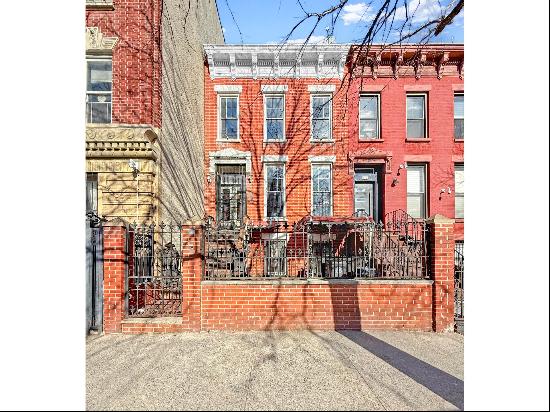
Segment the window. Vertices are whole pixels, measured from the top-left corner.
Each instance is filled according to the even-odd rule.
[[[286,239],[280,236],[264,241],[264,248],[266,272],[267,276],[285,276],[286,272]]]
[[[238,140],[239,136],[239,121],[238,117],[239,113],[238,106],[238,96],[220,96],[219,100],[220,104],[220,139],[227,140]]]
[[[332,188],[331,165],[323,164],[312,164],[312,216],[332,216]]]
[[[414,218],[426,218],[426,165],[408,165],[407,170],[407,213]]]
[[[112,103],[112,64],[111,60],[104,59],[102,60],[87,60],[87,83],[86,106],[86,121],[89,123],[111,123]]]
[[[285,103],[284,96],[265,96],[265,106],[264,110],[265,116],[265,141],[281,141],[285,139],[284,130],[284,125]]]
[[[464,139],[464,94],[454,94],[454,135],[455,139]]]
[[[407,113],[407,138],[426,138],[426,94],[408,94],[407,99],[406,107]]]
[[[464,218],[464,164],[456,164],[455,167],[455,218]]]
[[[92,212],[96,214],[98,213],[98,178],[97,173],[86,173],[86,212]]]
[[[379,138],[379,95],[364,95],[360,97],[360,108],[359,131],[359,139],[375,139]]]
[[[285,195],[284,165],[280,164],[272,164],[266,166],[265,191],[266,189],[266,218],[284,218]]]
[[[312,120],[311,124],[312,130],[312,140],[332,140],[331,129],[331,111],[332,101],[330,95],[312,95],[311,105],[312,103]]]

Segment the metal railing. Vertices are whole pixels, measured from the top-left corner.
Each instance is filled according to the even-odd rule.
[[[421,220],[398,225],[391,221],[385,225],[363,217],[335,218],[317,218],[307,217],[294,224],[274,221],[263,224],[246,223],[238,227],[219,224],[209,217],[204,227],[203,252],[204,257],[203,280],[216,280],[272,278],[372,278],[417,279],[429,278],[428,226]]]
[[[173,316],[182,315],[182,282],[181,269],[182,225],[161,225],[130,225],[128,240],[128,253],[129,257],[126,290],[126,305],[128,317],[144,317]]]
[[[455,320],[458,329],[462,326],[464,319],[464,242],[455,242],[454,263],[454,283],[455,305]]]

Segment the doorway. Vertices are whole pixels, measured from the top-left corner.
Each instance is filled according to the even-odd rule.
[[[369,216],[373,218],[375,222],[379,221],[382,215],[382,184],[381,177],[383,176],[382,167],[375,165],[373,166],[367,165],[356,166],[354,170],[354,215],[365,217]]]

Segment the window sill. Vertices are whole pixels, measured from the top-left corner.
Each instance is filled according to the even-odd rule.
[[[455,223],[464,223],[464,218],[455,218]]]
[[[287,222],[287,218],[285,217],[276,218],[272,217],[264,217],[263,219],[266,223],[275,222]]]
[[[239,139],[218,139],[217,138],[216,143],[239,143],[242,141]]]
[[[112,0],[86,0],[86,10],[114,10],[114,5]]]
[[[464,143],[464,138],[456,138],[455,136],[454,141],[456,143]]]
[[[429,138],[406,138],[405,142],[423,143],[429,142],[432,140]]]
[[[335,140],[331,139],[310,139],[310,143],[335,143]]]
[[[384,139],[382,138],[359,138],[359,143],[383,143],[384,141]]]
[[[287,141],[286,139],[278,140],[268,140],[264,139],[263,142],[264,144],[273,143],[286,143]]]

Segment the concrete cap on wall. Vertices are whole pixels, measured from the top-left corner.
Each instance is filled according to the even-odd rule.
[[[447,217],[440,214],[437,214],[432,216],[427,219],[427,223],[442,224],[454,224],[456,219],[452,219]]]
[[[119,217],[116,217],[104,223],[103,226],[106,227],[108,226],[111,227],[115,226],[124,227],[127,225],[127,222],[123,219]]]

